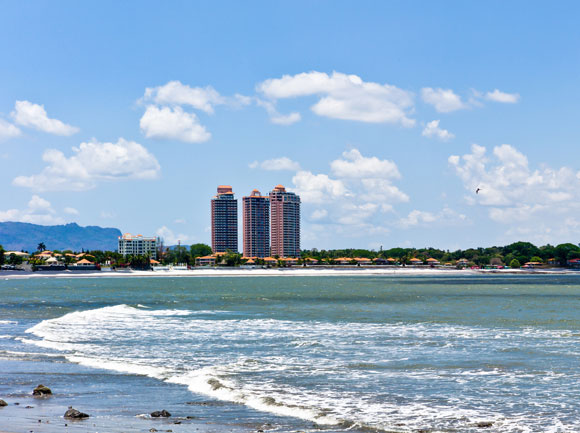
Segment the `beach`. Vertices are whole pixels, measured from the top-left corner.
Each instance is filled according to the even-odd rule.
[[[296,267],[289,268],[199,267],[188,270],[132,270],[128,269],[101,271],[39,271],[35,272],[19,271],[0,271],[0,278],[9,279],[48,278],[99,278],[156,277],[267,277],[325,276],[418,276],[439,275],[446,276],[453,275],[460,276],[464,275],[511,274],[518,275],[525,274],[536,275],[540,274],[553,275],[576,275],[580,271],[567,268],[505,269],[462,269],[439,267],[381,267],[377,266],[367,267],[340,266],[336,267],[317,266],[313,267]]]
[[[482,274],[471,271],[437,271],[363,275],[361,268],[324,275],[299,274],[308,270],[269,270],[241,269],[233,276],[224,272],[185,279],[183,273],[152,278],[133,273],[124,278],[103,273],[98,278],[16,277],[0,280],[0,397],[9,405],[0,409],[0,431],[12,433],[29,432],[217,432],[376,431],[399,432],[578,432],[580,408],[576,398],[580,384],[579,341],[580,277],[566,274]],[[75,422],[62,418],[69,405],[91,416]],[[53,396],[38,398],[30,394],[39,383],[52,388]],[[150,413],[165,410],[172,416],[154,419]],[[295,278],[277,278],[280,273]]]

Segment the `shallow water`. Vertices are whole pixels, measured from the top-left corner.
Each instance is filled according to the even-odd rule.
[[[478,423],[494,423],[485,432],[580,432],[580,276],[486,276],[396,277],[189,278],[61,279],[0,281],[0,358],[12,366],[35,360],[53,374],[62,370],[89,375],[92,388],[107,381],[108,399],[93,399],[94,410],[111,417],[113,400],[131,395],[126,383],[140,377],[157,385],[159,404],[185,413],[185,399],[204,413],[199,416],[230,427],[260,426],[266,418],[273,424],[269,428],[286,431],[321,427],[332,431],[373,429],[398,432],[425,431],[481,431]],[[21,380],[27,375],[0,374],[2,384]],[[119,377],[117,388],[110,378],[113,372]]]

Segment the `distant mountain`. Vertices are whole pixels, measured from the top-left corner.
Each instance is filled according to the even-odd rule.
[[[36,251],[38,244],[43,242],[48,250],[64,250],[69,249],[74,251],[89,250],[108,250],[115,251],[118,247],[118,237],[122,235],[120,230],[115,228],[104,228],[96,226],[90,226],[82,227],[75,223],[70,223],[65,225],[47,226],[16,222],[0,222],[0,244],[6,250],[22,250],[30,252]]]

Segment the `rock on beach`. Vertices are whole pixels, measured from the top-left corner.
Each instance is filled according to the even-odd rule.
[[[156,417],[154,418],[163,417],[170,417],[171,415],[168,411],[164,410],[160,410],[162,411],[155,411],[150,414],[151,417]]]
[[[7,404],[4,400],[0,399],[0,407],[3,407],[8,406],[8,402]]]
[[[64,417],[64,418],[75,419],[80,419],[87,418],[90,416],[87,414],[79,411],[71,407],[69,407],[69,409],[65,412]]]
[[[35,396],[41,396],[52,395],[52,393],[51,389],[41,384],[40,384],[33,390],[32,394]]]

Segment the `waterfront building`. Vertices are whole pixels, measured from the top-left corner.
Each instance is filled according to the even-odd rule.
[[[217,189],[217,194],[211,201],[211,225],[212,249],[213,253],[230,251],[236,253],[238,252],[238,216],[237,201],[234,197],[231,185],[220,185]]]
[[[157,247],[159,240],[155,237],[145,237],[141,234],[134,236],[128,233],[126,233],[118,238],[118,252],[124,256],[128,256],[133,255],[133,256],[140,255],[144,256],[147,255],[151,258],[156,259],[157,257]]]
[[[269,194],[270,204],[271,244],[271,255],[282,257],[300,257],[300,197],[291,192],[287,192],[285,188],[281,185],[277,185]]]
[[[244,256],[262,258],[270,256],[270,212],[269,197],[261,195],[260,191],[254,189],[249,196],[243,197],[243,252]]]

